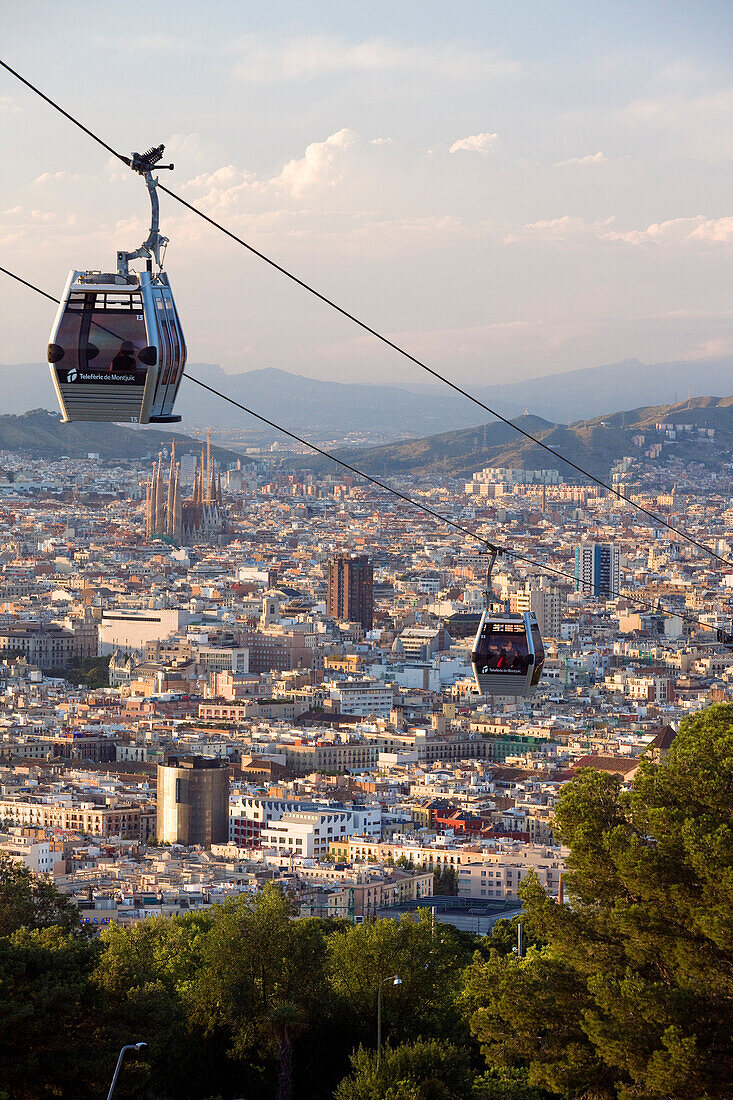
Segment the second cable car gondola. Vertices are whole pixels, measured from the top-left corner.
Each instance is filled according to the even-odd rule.
[[[528,696],[533,694],[541,678],[545,656],[541,635],[535,615],[530,613],[495,612],[491,610],[491,572],[498,552],[492,549],[487,580],[486,608],[481,617],[474,642],[471,658],[477,690],[481,695]]]
[[[168,423],[181,421],[172,411],[186,361],[186,344],[167,275],[162,268],[162,252],[168,240],[159,233],[159,210],[153,168],[173,168],[157,164],[163,155],[163,145],[133,156],[129,166],[145,178],[152,204],[151,228],[147,240],[135,252],[117,252],[117,272],[75,271],[70,272],[49,339],[48,361],[64,421],[91,421],[137,423]],[[139,258],[146,259],[146,271],[129,272],[129,261]],[[153,272],[153,257],[159,269]]]

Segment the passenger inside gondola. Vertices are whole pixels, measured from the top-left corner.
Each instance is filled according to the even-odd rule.
[[[539,629],[533,617],[498,613],[495,617],[484,616],[477,634],[472,655],[472,662],[479,694],[501,694],[530,695],[539,682],[544,664],[544,649]]]
[[[477,655],[480,660],[479,671],[486,673],[493,671],[511,672],[524,675],[528,672],[530,661],[530,654],[526,638],[523,633],[513,633],[507,637],[508,633],[500,628],[489,631],[481,640],[477,649]]]
[[[133,344],[128,341],[123,341],[119,350],[111,362],[110,370],[114,373],[120,373],[133,371],[136,365],[133,353],[134,349]]]

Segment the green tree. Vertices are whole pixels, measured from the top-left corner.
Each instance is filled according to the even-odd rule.
[[[258,895],[240,895],[213,910],[213,925],[208,935],[204,953],[204,969],[199,986],[199,1015],[213,1026],[224,1026],[229,1032],[232,1056],[251,1061],[269,1055],[277,1063],[277,1100],[289,1100],[292,1093],[296,1040],[307,1028],[312,1017],[324,1014],[327,1001],[325,973],[325,941],[321,922],[316,919],[294,920],[294,908],[274,883],[268,883]]]
[[[73,663],[66,669],[61,674],[65,679],[75,685],[81,685],[91,689],[109,687],[109,672],[110,656],[103,657],[92,657],[84,658]]]
[[[434,928],[431,912],[421,909],[417,920],[407,913],[399,920],[379,920],[352,927],[328,938],[328,969],[333,990],[339,1002],[338,1012],[341,1019],[348,1022],[352,1038],[371,1046],[375,1037],[379,982],[393,975],[401,977],[400,986],[385,986],[382,998],[384,1035],[397,1042],[425,1037],[465,1038],[458,1004],[462,971],[472,956],[463,939],[448,926],[437,924]]]
[[[617,1097],[621,1100],[683,1100],[693,1097],[721,1100],[733,1094],[733,1050],[730,1024],[733,1008],[733,704],[712,707],[683,723],[663,765],[644,760],[628,792],[622,790],[618,778],[585,769],[565,788],[556,812],[556,835],[571,848],[564,883],[570,905],[556,904],[529,878],[521,890],[529,927],[547,946],[530,951],[524,962],[492,952],[488,961],[473,964],[466,993],[472,1008],[472,1026],[490,1065],[528,1065],[530,1083],[544,1085],[561,1094]]]
[[[442,865],[438,864],[434,871],[434,895],[455,896],[457,893],[457,873],[455,868],[448,865]]]
[[[475,1079],[473,1087],[472,1100],[551,1100],[551,1094],[544,1090],[528,1083],[527,1069],[509,1068],[503,1068],[499,1070],[490,1071]]]
[[[351,1057],[352,1073],[339,1084],[335,1094],[335,1100],[468,1100],[471,1095],[472,1074],[467,1052],[450,1043],[431,1039],[394,1047],[386,1046],[382,1053],[381,1064],[377,1069],[376,1053],[360,1047]]]
[[[210,913],[198,912],[171,919],[150,918],[126,927],[111,924],[102,934],[100,959],[92,978],[102,996],[117,1049],[131,1038],[149,1043],[144,1061],[137,1059],[126,1072],[119,1091],[122,1097],[128,1082],[138,1088],[143,1081],[156,1097],[198,1098],[211,1092],[214,1088],[226,1091],[235,1087],[237,1067],[227,1057],[228,1037],[223,1028],[209,1027],[198,1016],[198,984],[202,971],[207,938],[213,923]]]
[[[22,929],[9,936],[0,937],[0,1089],[15,1100],[40,1100],[63,1096],[102,1095],[108,1086],[114,1064],[112,1051],[99,1031],[100,1002],[90,978],[99,952],[98,944],[66,933],[57,927],[39,930]]]
[[[79,931],[79,910],[73,902],[58,891],[52,883],[30,871],[25,865],[4,853],[0,853],[0,936],[6,936],[21,928],[36,929],[58,926],[66,932]]]
[[[495,950],[500,956],[506,956],[516,951],[518,947],[518,931],[519,923],[523,924],[523,945],[525,952],[532,946],[542,946],[541,942],[532,929],[528,925],[523,915],[516,915],[511,918],[503,918],[496,921],[489,932],[478,945],[478,949],[487,955],[490,950]]]
[[[504,956],[492,949],[488,961],[477,955],[466,976],[465,998],[471,1017],[471,1030],[480,1043],[488,1066],[495,1074],[508,1068],[526,1071],[528,1084],[564,1096],[610,1097],[612,1080],[582,1028],[582,1012],[592,1003],[582,981],[571,968],[547,952],[531,948],[523,960],[512,954]]]

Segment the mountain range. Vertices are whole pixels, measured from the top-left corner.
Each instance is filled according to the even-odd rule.
[[[33,457],[53,459],[63,456],[86,458],[89,453],[97,453],[102,460],[133,460],[155,455],[163,448],[170,449],[171,441],[175,440],[177,454],[200,453],[201,441],[182,434],[148,428],[133,428],[114,424],[85,422],[63,423],[57,414],[44,409],[36,409],[20,415],[0,415],[0,451],[27,452]],[[219,461],[230,463],[241,457],[234,452],[212,445],[212,452]]]
[[[678,403],[644,407],[579,421],[570,425],[554,424],[536,416],[526,415],[514,418],[512,423],[598,478],[607,480],[612,464],[627,455],[643,456],[652,443],[663,442],[663,459],[672,454],[685,462],[698,461],[712,469],[729,462],[733,443],[733,397],[722,398],[703,396]],[[413,475],[466,478],[487,466],[532,469],[557,468],[566,480],[578,480],[579,474],[535,442],[521,436],[510,425],[495,421],[485,425],[372,448],[333,450],[336,456],[375,476]],[[312,470],[325,472],[334,466],[319,456],[305,458],[302,464]],[[657,424],[673,425],[674,438],[666,430],[657,430]],[[690,425],[691,430],[679,429],[680,425]],[[713,438],[706,433],[714,428]]]
[[[513,467],[529,469],[557,468],[572,481],[574,471],[539,445],[518,433],[512,425],[530,434],[597,477],[607,480],[612,463],[627,455],[642,455],[651,444],[665,439],[663,457],[673,453],[684,461],[699,461],[712,469],[730,461],[733,444],[733,397],[698,396],[675,404],[647,406],[578,421],[570,425],[558,424],[528,413],[514,418],[510,425],[496,420],[482,425],[410,439],[377,447],[332,449],[335,455],[374,476],[412,475],[466,478],[486,466]],[[199,451],[202,441],[186,435],[152,428],[90,423],[62,423],[56,413],[38,409],[19,415],[0,415],[0,451],[25,452],[35,457],[86,457],[89,452],[99,453],[101,460],[132,460],[154,455],[175,440],[178,455]],[[290,456],[282,459],[292,465],[317,472],[331,472],[334,468],[330,460],[317,455]],[[673,440],[657,430],[658,424],[691,425],[692,431],[677,431]],[[213,450],[219,461],[232,462],[242,453],[216,446]],[[697,429],[714,429],[714,437]]]
[[[362,432],[398,440],[479,425],[489,418],[486,412],[441,384],[422,384],[419,370],[396,362],[395,384],[387,385],[324,381],[269,367],[231,375],[212,364],[189,364],[188,372],[250,408],[300,433],[331,438]],[[688,394],[695,396],[729,391],[733,377],[733,356],[648,365],[632,360],[498,385],[472,385],[468,388],[483,402],[509,417],[529,412],[557,425],[606,414],[609,410],[675,403]],[[18,366],[0,366],[0,388],[3,413],[23,413],[30,405],[57,408],[47,365],[29,364]],[[184,379],[177,404],[185,429],[209,426],[220,429],[259,429],[259,422]]]

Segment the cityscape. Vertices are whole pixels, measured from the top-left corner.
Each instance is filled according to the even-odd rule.
[[[28,14],[12,20],[19,70],[1,58],[0,118],[43,116],[96,156],[104,146],[109,189],[130,178],[125,205],[102,231],[107,266],[90,267],[98,238],[74,228],[81,197],[62,225],[41,210],[50,179],[33,178],[35,241],[9,231],[1,308],[7,364],[26,362],[0,410],[0,1100],[255,1100],[731,1100],[733,1084],[733,397],[711,383],[727,377],[729,307],[709,289],[723,282],[731,217],[677,216],[693,246],[707,249],[694,272],[708,298],[658,272],[663,311],[629,304],[671,233],[672,212],[640,233],[594,210],[604,185],[581,184],[589,213],[551,217],[514,209],[515,191],[489,158],[509,156],[504,136],[471,123],[471,87],[521,87],[523,69],[562,62],[565,47],[537,39],[530,19],[466,5],[459,36],[432,4],[421,32],[378,3],[368,38],[355,14],[306,4],[318,30],[304,38],[280,13],[214,3],[208,27],[188,0],[180,8],[194,22],[169,35],[166,0],[150,41],[119,39],[120,54],[161,52],[166,127],[189,94],[175,58],[211,56],[247,59],[233,73],[258,103],[330,121],[337,91],[377,116],[386,89],[395,92],[394,134],[426,125],[409,90],[458,81],[454,110],[472,136],[434,139],[407,174],[372,191],[373,154],[389,158],[393,137],[361,139],[343,128],[271,178],[229,165],[208,174],[224,108],[202,92],[197,134],[163,143],[129,155],[109,144],[122,117],[71,82],[40,78],[44,50],[20,51]],[[490,232],[525,273],[544,261],[535,240],[596,272],[602,247],[609,273],[604,302],[547,278],[547,296],[567,294],[571,317],[525,341],[524,321],[487,320],[453,297],[456,329],[398,291],[408,259],[415,279],[425,275],[425,239],[450,233],[454,251],[474,247],[439,202],[470,204],[491,179],[506,213]],[[643,32],[626,3],[598,18],[563,0],[558,26],[583,18],[617,50],[592,47],[596,102],[586,118],[583,81],[545,107],[536,87],[527,98],[551,121],[552,173],[624,171],[639,158],[638,190],[660,195],[659,164],[673,163],[693,197],[718,170],[691,140],[684,109],[679,147],[591,153],[567,144],[633,80]],[[198,250],[198,230],[222,235],[355,334],[332,343],[291,304],[274,318],[259,288],[234,306],[230,272]],[[691,87],[702,119],[703,62],[721,82],[717,5],[703,3],[693,42],[655,0],[652,22],[667,60],[653,79]],[[433,202],[400,224],[375,204],[420,188],[440,156],[452,162],[425,190]],[[635,100],[606,120],[604,143],[658,115]],[[372,276],[376,247],[388,309],[355,307],[360,279]],[[46,248],[69,269],[64,290],[28,259]],[[397,364],[393,374],[370,373],[366,339]],[[318,251],[311,268],[302,243],[328,236],[339,260]],[[656,366],[644,378],[613,326]],[[642,257],[621,276],[614,266],[625,247]],[[360,192],[343,225],[344,179]],[[110,13],[101,11],[98,42],[111,44]],[[8,146],[20,163],[29,153],[18,136]],[[58,169],[54,186],[69,185],[73,165]],[[597,366],[607,345],[620,368]],[[434,353],[448,333],[456,356]],[[225,110],[243,126],[240,101]]]

